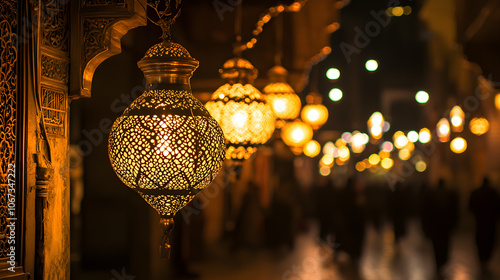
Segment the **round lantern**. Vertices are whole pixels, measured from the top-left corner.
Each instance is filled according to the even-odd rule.
[[[486,118],[478,117],[472,119],[469,124],[470,128],[470,131],[474,134],[479,136],[485,134],[489,129],[489,123],[487,119]]]
[[[319,129],[323,124],[325,124],[328,119],[328,109],[322,103],[321,105],[322,100],[321,96],[315,92],[311,92],[306,98],[308,105],[304,106],[301,113],[301,117],[303,121],[311,126],[315,130]]]
[[[304,145],[312,139],[313,135],[313,130],[310,125],[299,120],[288,123],[283,127],[282,132],[282,138],[284,142],[288,145],[295,154],[300,154]]]
[[[224,133],[227,143],[226,158],[234,160],[238,162],[247,159],[256,151],[258,146],[267,142],[273,134],[275,127],[275,118],[270,105],[266,101],[260,91],[255,88],[252,84],[257,75],[257,71],[250,62],[242,58],[233,58],[224,63],[223,67],[220,71],[222,78],[227,82],[215,91],[210,101],[205,105],[208,110],[220,125]]]
[[[277,119],[276,128],[282,128],[286,122],[296,119],[299,115],[301,108],[301,103],[300,98],[286,81],[288,73],[286,69],[281,66],[275,66],[270,69],[268,73],[271,83],[266,86],[263,90],[267,101],[272,107],[274,113]]]
[[[198,63],[183,46],[171,41],[165,41],[151,47],[138,63],[145,76],[147,83],[146,91],[133,102],[113,124],[109,138],[109,157],[113,168],[118,176],[126,185],[139,193],[162,217],[161,223],[164,234],[162,245],[162,257],[168,257],[170,252],[169,233],[173,226],[173,217],[177,211],[191,201],[196,194],[211,183],[221,168],[224,158],[225,146],[223,132],[219,125],[200,102],[191,94],[190,79]]]

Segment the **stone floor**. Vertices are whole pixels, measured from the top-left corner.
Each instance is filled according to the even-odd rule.
[[[423,236],[416,222],[410,222],[408,235],[395,246],[394,241],[394,236],[389,226],[385,227],[381,233],[377,233],[373,228],[368,226],[362,258],[359,265],[359,269],[354,268],[347,255],[339,254],[334,261],[334,252],[335,244],[326,240],[318,240],[316,232],[312,230],[297,237],[295,249],[288,253],[280,253],[263,250],[249,251],[240,251],[236,254],[230,255],[222,253],[212,257],[203,263],[193,264],[192,268],[201,275],[201,280],[266,280],[270,279],[293,280],[392,280],[430,280],[439,279],[462,280],[500,280],[500,251],[497,245],[493,260],[487,268],[481,270],[476,257],[471,221],[463,221],[453,238],[450,263],[444,268],[441,278],[436,276],[431,244]]]

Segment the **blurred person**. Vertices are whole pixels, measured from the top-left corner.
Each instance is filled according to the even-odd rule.
[[[483,266],[487,264],[491,257],[495,242],[496,232],[496,223],[500,215],[500,198],[496,190],[491,187],[488,178],[484,178],[483,183],[480,188],[473,191],[470,197],[469,204],[469,208],[475,218],[476,223],[475,240],[480,261]]]
[[[409,208],[410,201],[409,200],[408,191],[406,186],[399,181],[395,186],[395,187],[389,198],[389,216],[391,219],[393,225],[393,229],[394,233],[395,243],[398,243],[401,238],[406,235],[406,225],[408,216]]]
[[[431,240],[433,247],[437,273],[441,272],[442,268],[447,262],[449,258],[450,238],[458,219],[458,194],[453,190],[447,189],[445,186],[445,181],[440,179],[437,187],[433,189],[429,190],[428,194],[425,200],[425,204],[423,216],[424,222],[426,226],[426,234]]]
[[[295,221],[294,214],[295,210],[293,205],[295,201],[293,197],[293,193],[289,190],[293,188],[294,183],[293,180],[287,180],[278,186],[277,186],[275,194],[273,196],[266,220],[266,224],[267,242],[270,247],[274,248],[282,246],[286,246],[286,249],[293,249],[294,245],[295,229]]]
[[[326,240],[328,236],[334,234],[334,219],[335,205],[334,201],[336,196],[336,191],[331,180],[320,178],[325,181],[321,181],[318,185],[314,186],[314,197],[316,208],[316,216],[318,220],[320,229],[319,237],[323,240]]]

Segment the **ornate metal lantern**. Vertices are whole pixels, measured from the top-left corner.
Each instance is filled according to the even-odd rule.
[[[255,88],[252,84],[257,75],[257,71],[249,61],[242,58],[237,57],[227,61],[219,71],[226,83],[215,91],[211,99],[205,106],[211,114],[218,122],[222,128],[227,142],[226,158],[237,161],[241,161],[247,159],[256,151],[258,146],[267,142],[273,134],[275,127],[275,118],[270,105],[266,103],[264,97],[259,90]]]
[[[274,113],[277,119],[276,128],[282,128],[287,121],[291,121],[295,119],[299,116],[301,108],[301,103],[300,98],[286,81],[288,73],[286,69],[278,65],[270,69],[268,73],[270,82],[263,90],[267,101],[272,107]]]
[[[302,120],[311,126],[315,130],[320,128],[324,124],[325,124],[328,119],[328,109],[322,103],[321,105],[322,100],[321,96],[315,92],[311,92],[306,98],[308,105],[304,106],[302,110],[301,116]]]
[[[201,103],[191,94],[190,79],[198,63],[183,46],[171,41],[165,41],[151,47],[138,63],[147,80],[147,90],[132,103],[114,123],[109,138],[109,155],[112,166],[119,178],[129,187],[136,191],[154,208],[159,212],[164,233],[162,257],[168,257],[170,248],[168,235],[173,226],[173,217],[177,211],[191,201],[196,194],[210,184],[222,166],[225,151],[224,136],[221,128]]]

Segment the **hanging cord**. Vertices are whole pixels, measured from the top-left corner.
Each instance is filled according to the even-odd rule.
[[[147,6],[146,8],[139,0],[139,4],[143,7],[146,12],[146,16],[149,21],[158,26],[162,29],[162,34],[160,38],[164,41],[171,41],[171,27],[178,17],[179,17],[181,9],[180,8],[182,0],[176,0],[174,5],[171,0],[167,0],[163,1],[159,0],[147,0]],[[150,7],[156,14],[158,18],[157,20],[150,19],[152,18],[147,15],[147,8]]]
[[[275,59],[275,65],[280,66],[282,65],[283,45],[283,17],[278,17],[277,16],[275,28],[276,26],[276,51],[274,61]]]
[[[235,44],[233,50],[233,54],[237,57],[241,57],[243,49],[242,48],[242,34],[241,36],[242,30],[242,0],[238,6],[237,6],[235,14],[235,24],[234,28],[235,38]]]

